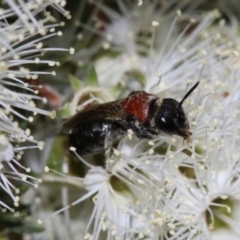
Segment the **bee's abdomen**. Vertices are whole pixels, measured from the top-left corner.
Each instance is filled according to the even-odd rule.
[[[94,123],[83,124],[77,132],[70,134],[69,142],[70,140],[70,146],[71,146],[75,147],[78,154],[82,156],[95,154],[100,152],[104,149],[104,145],[106,140],[106,138],[111,138],[111,140],[116,137],[116,129],[118,129],[113,123],[99,122],[92,122]]]

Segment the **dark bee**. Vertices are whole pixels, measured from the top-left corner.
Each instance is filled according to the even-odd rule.
[[[109,146],[114,139],[125,136],[127,134],[127,130],[131,129],[139,139],[151,139],[163,132],[170,135],[179,135],[185,140],[189,141],[192,134],[189,130],[189,125],[188,120],[183,110],[182,105],[185,100],[194,90],[199,84],[199,80],[186,94],[180,102],[170,98],[166,98],[161,101],[156,95],[150,94],[144,91],[134,91],[129,94],[129,96],[123,99],[107,103],[94,105],[78,112],[66,122],[63,124],[64,131],[70,135],[69,137],[70,145],[76,148],[76,150],[81,156],[99,153]]]

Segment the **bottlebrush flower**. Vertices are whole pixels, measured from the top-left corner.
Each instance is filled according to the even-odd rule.
[[[90,168],[88,172],[84,178],[72,178],[71,180],[74,185],[79,182],[83,182],[83,187],[88,191],[78,199],[69,205],[59,210],[47,217],[48,218],[56,215],[57,214],[90,198],[94,202],[94,207],[91,214],[90,219],[86,228],[84,238],[89,239],[100,239],[105,236],[109,239],[125,239],[123,238],[133,239],[136,234],[139,235],[149,234],[148,228],[149,224],[143,218],[151,204],[148,197],[156,187],[152,181],[151,176],[141,172],[142,168],[138,160],[140,156],[146,154],[137,155],[130,158],[122,151],[114,150],[115,154],[108,161],[108,168],[97,167],[89,164],[78,155],[79,159]],[[149,160],[145,160],[142,164],[147,166],[154,156],[148,156]],[[48,220],[45,218],[38,220],[45,224]],[[162,191],[158,189],[159,197],[162,195]],[[69,149],[75,151],[74,147]],[[163,182],[159,185],[163,186]],[[118,163],[115,165],[116,160]]]
[[[35,187],[37,187],[39,182],[41,182],[41,180],[33,177],[27,174],[32,170],[29,168],[27,168],[22,165],[19,161],[21,159],[23,152],[24,148],[18,147],[13,148],[12,144],[9,141],[5,135],[1,134],[0,137],[0,185],[3,190],[12,198],[15,207],[18,207],[20,198],[17,195],[21,192],[18,188],[13,185],[12,181],[16,180],[20,182],[24,182]],[[14,210],[4,203],[5,202],[0,201],[0,204],[4,207],[11,211],[13,211]],[[19,168],[25,171],[27,173],[22,173],[17,170]],[[19,153],[15,156],[14,155],[15,153]],[[40,145],[42,143],[39,143],[39,147]]]
[[[49,12],[45,11],[49,5],[67,15],[63,8],[65,1],[32,1],[25,2],[23,1],[16,2],[11,0],[6,0],[1,11],[0,23],[1,25],[0,36],[1,34],[0,43],[0,127],[1,139],[0,160],[1,168],[0,172],[1,178],[0,184],[2,189],[9,194],[15,202],[11,188],[18,192],[9,179],[20,180],[24,182],[29,182],[28,178],[35,181],[35,187],[38,180],[29,175],[20,173],[19,167],[28,172],[31,170],[22,166],[19,162],[25,149],[36,148],[42,149],[43,143],[38,141],[31,135],[31,131],[24,126],[23,122],[33,122],[36,114],[43,114],[51,117],[55,117],[55,112],[47,111],[38,107],[36,102],[40,101],[46,103],[46,99],[42,97],[38,96],[38,89],[42,86],[31,85],[27,82],[36,80],[39,75],[46,74],[55,75],[55,72],[49,72],[34,70],[30,70],[28,66],[43,64],[52,66],[60,64],[52,60],[41,60],[41,55],[46,52],[59,50],[66,51],[66,49],[61,49],[49,48],[44,46],[44,40],[56,35],[61,35],[61,32],[55,32],[55,27],[60,26]],[[28,146],[22,147],[17,145],[26,142],[33,144]],[[6,207],[2,201],[0,204]]]
[[[105,160],[105,166],[94,166],[78,156],[81,161],[90,169],[83,177],[74,180],[83,182],[86,192],[71,204],[57,211],[53,215],[57,214],[88,199],[93,199],[94,206],[83,238],[88,239],[154,239],[217,239],[221,236],[230,236],[238,240],[240,234],[237,227],[238,218],[239,190],[239,99],[239,70],[236,66],[238,62],[238,40],[238,35],[221,38],[218,32],[224,30],[224,26],[215,24],[220,16],[218,12],[214,11],[206,15],[193,18],[186,17],[178,10],[178,16],[172,18],[172,24],[161,47],[151,47],[149,56],[137,55],[142,59],[140,68],[145,79],[143,89],[155,93],[162,98],[169,97],[179,100],[183,97],[188,87],[200,79],[200,85],[184,103],[184,109],[187,114],[193,135],[190,143],[183,142],[181,138],[162,134],[151,141],[143,140],[136,140],[132,131],[128,131],[128,138],[124,138]],[[174,34],[176,23],[182,19],[185,27],[178,36]],[[120,44],[121,50],[127,57],[128,51],[122,46],[127,44],[126,40],[124,44]],[[120,73],[118,68],[112,70],[111,74],[116,70],[116,75],[122,74],[120,65]],[[108,83],[107,77],[103,82]],[[113,13],[107,9],[108,13]]]

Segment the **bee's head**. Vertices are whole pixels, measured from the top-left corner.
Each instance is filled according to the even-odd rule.
[[[188,120],[186,116],[182,107],[181,105],[179,108],[179,102],[174,99],[169,98],[165,98],[162,102],[158,113],[156,117],[155,123],[158,128],[162,131],[168,134],[173,135],[178,135],[184,138],[184,139],[188,139],[192,133],[189,130],[189,125]]]
[[[189,130],[189,123],[185,113],[182,107],[182,105],[184,101],[194,90],[197,86],[198,86],[199,82],[199,80],[187,93],[180,102],[176,101],[175,99],[167,98],[163,99],[159,110],[156,116],[155,123],[158,129],[168,134],[173,135],[178,135],[182,137],[187,140],[189,140],[192,134]]]

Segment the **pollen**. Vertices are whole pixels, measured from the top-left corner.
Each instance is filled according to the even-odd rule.
[[[149,154],[150,155],[154,154],[154,149],[152,147],[151,150],[150,148],[148,152]]]
[[[149,141],[148,144],[148,145],[153,146],[154,144],[154,142],[153,141]]]
[[[121,152],[119,150],[115,149],[113,151],[116,156],[120,156],[121,154]]]
[[[41,151],[42,150],[44,146],[44,142],[43,141],[39,141],[41,142],[38,142],[38,147]]]
[[[20,193],[20,190],[19,189],[15,189],[15,193],[18,194]]]
[[[131,140],[133,135],[133,131],[130,129],[128,129],[127,132],[128,132],[128,136],[129,140]]]
[[[145,237],[143,233],[139,233],[138,237],[139,239],[143,239]]]
[[[109,42],[105,42],[106,43],[103,43],[102,47],[104,47],[102,48],[106,50],[110,49],[111,46]]]
[[[41,49],[43,47],[43,43],[41,42],[39,42],[36,46],[37,49]]]
[[[69,150],[75,152],[76,150],[76,148],[74,147],[70,147]]]
[[[2,62],[4,61],[0,62],[0,72],[2,73],[6,73],[8,69],[8,67],[6,63],[7,62]]]
[[[155,27],[159,26],[159,22],[155,21],[153,21],[152,24],[153,27]]]
[[[43,223],[41,219],[38,219],[37,222],[38,224],[42,224]]]
[[[40,63],[40,59],[39,58],[35,58],[35,63],[38,64]]]
[[[141,6],[143,4],[143,0],[138,0],[138,6]]]
[[[29,122],[33,122],[34,118],[33,117],[29,117],[28,120]]]
[[[25,181],[27,180],[27,176],[25,174],[23,177],[22,175],[22,180]]]
[[[50,171],[49,167],[47,165],[46,167],[45,165],[44,170],[46,173]]]
[[[86,240],[90,239],[91,235],[92,234],[89,233],[85,234],[84,239],[85,240]]]
[[[177,16],[180,17],[182,16],[182,13],[180,9],[179,8],[176,12]]]
[[[69,51],[69,52],[72,56],[75,52],[75,49],[71,47]]]
[[[51,111],[49,115],[51,119],[54,119],[56,116],[56,111]]]
[[[139,179],[138,178],[137,182],[142,185],[146,183],[142,180],[140,179]]]

